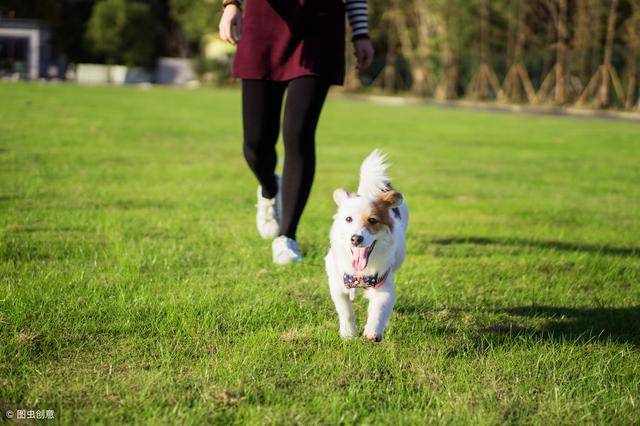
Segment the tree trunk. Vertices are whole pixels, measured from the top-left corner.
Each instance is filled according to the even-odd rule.
[[[509,71],[515,62],[514,58],[515,56],[514,52],[517,35],[517,26],[518,22],[517,15],[517,9],[521,0],[512,0],[508,3],[513,6],[510,9],[508,16],[508,22],[506,50],[506,59],[505,63],[507,71],[508,69]]]
[[[435,79],[432,72],[431,61],[431,41],[434,28],[433,21],[433,12],[424,0],[418,0],[414,2],[417,21],[417,58],[420,63],[420,69],[423,75],[424,83],[424,92],[432,91],[435,84]]]
[[[480,63],[473,75],[467,88],[466,95],[469,97],[482,100],[489,99],[492,93],[500,100],[504,97],[497,78],[490,64],[490,19],[491,13],[490,0],[482,0],[480,13],[481,13],[480,55]]]
[[[615,33],[615,28],[617,13],[618,0],[611,0],[610,7],[605,45],[603,66],[601,69],[602,73],[601,80],[601,85],[599,90],[598,107],[605,108],[611,104],[610,88],[613,45]]]
[[[481,58],[481,62],[486,64],[490,62],[490,0],[482,0],[481,7]]]
[[[589,6],[587,0],[577,1],[576,17],[574,22],[575,28],[575,32],[573,45],[578,58],[578,75],[582,82],[586,82],[590,75],[589,66],[589,54],[590,38],[592,38],[590,25],[591,23]]]
[[[513,58],[514,56],[514,63],[519,63],[523,60],[523,55],[526,39],[526,3],[521,0],[517,1],[518,12],[517,25],[517,29],[514,47]]]
[[[556,60],[555,93],[555,102],[561,105],[567,103],[567,86],[566,82],[567,70],[567,40],[568,36],[567,27],[567,0],[558,0],[558,9],[556,26],[557,28],[557,53]]]
[[[556,29],[555,23],[547,26],[547,31],[545,35],[545,51],[542,68],[540,76],[540,85],[545,78],[551,70],[555,68],[554,59],[555,54],[554,44]]]
[[[352,91],[358,89],[360,86],[360,81],[358,76],[358,72],[356,68],[356,63],[354,59],[354,51],[353,47],[351,43],[347,43],[346,50],[346,72],[344,86],[346,90],[350,90]]]
[[[403,56],[409,64],[412,82],[411,83],[412,90],[422,96],[427,95],[427,81],[428,75],[427,64],[428,54],[425,54],[425,47],[426,41],[422,40],[426,35],[417,33],[417,39],[416,44],[412,43],[410,31],[411,27],[409,25],[405,15],[407,8],[406,6],[402,8],[397,8],[396,22],[396,27],[401,51]],[[419,26],[427,26],[427,22],[419,22]]]
[[[451,99],[455,99],[458,95],[459,74],[457,50],[454,49],[458,36],[458,25],[456,20],[459,12],[454,1],[449,0],[445,0],[442,23],[438,28],[440,37],[442,41],[441,53],[442,69],[440,76],[440,80],[436,92],[436,98],[444,100]]]
[[[388,30],[387,37],[387,50],[385,60],[384,76],[383,79],[384,90],[389,93],[393,92],[395,89],[395,83],[397,72],[396,66],[397,60],[397,53],[396,32],[392,29],[397,28],[396,15],[398,12],[393,6],[387,13]]]
[[[634,109],[637,83],[638,63],[638,59],[640,48],[640,1],[638,1],[632,15],[625,24],[625,31],[624,35],[625,43],[628,52],[626,57],[627,69],[627,91],[625,97],[625,109],[630,110]]]
[[[535,90],[534,90],[523,62],[523,55],[526,39],[526,3],[522,0],[515,0],[516,9],[511,16],[511,20],[514,21],[511,25],[513,33],[513,43],[511,55],[510,65],[503,84],[503,89],[506,99],[515,102],[522,102],[526,99],[531,103],[535,97]]]

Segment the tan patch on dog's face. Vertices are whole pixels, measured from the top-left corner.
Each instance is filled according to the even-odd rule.
[[[389,207],[395,207],[399,206],[402,202],[403,198],[402,194],[395,190],[391,190],[386,192],[381,193],[376,199],[380,201],[389,205]]]
[[[369,214],[364,214],[362,218],[364,225],[371,234],[376,234],[384,229],[385,225],[391,231],[393,231],[394,223],[390,210],[398,206],[402,203],[403,199],[402,195],[398,191],[392,190],[380,194],[371,204]]]
[[[380,200],[376,200],[371,203],[371,208],[368,214],[364,214],[362,218],[365,228],[372,234],[376,234],[382,231],[386,225],[391,232],[393,230],[394,223],[390,215],[390,207],[388,203]]]

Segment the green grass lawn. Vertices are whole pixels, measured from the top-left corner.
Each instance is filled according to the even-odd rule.
[[[290,267],[272,267],[270,245],[258,237],[254,222],[255,183],[241,155],[239,92],[234,91],[75,87],[70,85],[4,84],[0,86],[0,405],[14,409],[53,409],[62,423],[119,422],[170,423],[405,424],[420,423],[637,424],[640,417],[640,125],[634,123],[541,116],[498,114],[417,106],[397,107],[329,99],[318,132],[318,163],[316,182],[298,233],[306,262]],[[376,146],[390,153],[394,185],[405,195],[411,210],[407,261],[396,278],[397,304],[382,344],[341,339],[323,268],[333,207],[331,193],[337,186],[355,189],[360,161]],[[365,320],[366,300],[356,300],[360,328]]]

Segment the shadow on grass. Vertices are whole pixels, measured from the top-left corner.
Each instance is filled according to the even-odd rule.
[[[20,233],[62,233],[87,232],[89,228],[88,227],[74,226],[53,226],[49,227],[45,226],[35,226],[11,226],[6,228],[6,232],[19,234]]]
[[[558,342],[573,341],[584,343],[596,341],[630,344],[640,348],[640,305],[619,308],[609,307],[593,307],[576,308],[557,306],[521,306],[487,310],[480,310],[451,307],[439,310],[423,304],[399,303],[395,309],[399,314],[420,317],[420,321],[426,321],[432,331],[444,335],[455,335],[462,331],[468,336],[474,336],[472,345],[479,349],[494,346],[511,345],[517,337],[532,338],[539,341],[554,341]]]
[[[517,333],[530,333],[555,340],[581,340],[585,341],[596,339],[600,341],[614,341],[620,343],[629,343],[640,347],[640,305],[630,307],[616,308],[599,307],[575,308],[551,306],[525,306],[509,308],[496,311],[508,313],[512,317],[525,317],[542,321],[542,326],[533,328],[523,328],[520,323],[497,324],[495,328],[491,327],[485,331],[497,333],[509,332],[509,326],[521,328]]]
[[[469,244],[480,245],[516,246],[525,247],[532,247],[544,249],[550,249],[569,252],[581,252],[620,256],[631,256],[640,257],[640,247],[614,247],[606,245],[598,245],[579,243],[575,243],[551,240],[538,240],[514,238],[465,237],[449,237],[447,238],[438,238],[430,240],[428,243],[442,245]]]

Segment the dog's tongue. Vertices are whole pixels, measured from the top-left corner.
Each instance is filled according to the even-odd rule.
[[[368,247],[352,247],[352,266],[356,272],[360,272],[365,269],[368,263],[368,259],[367,254]]]

